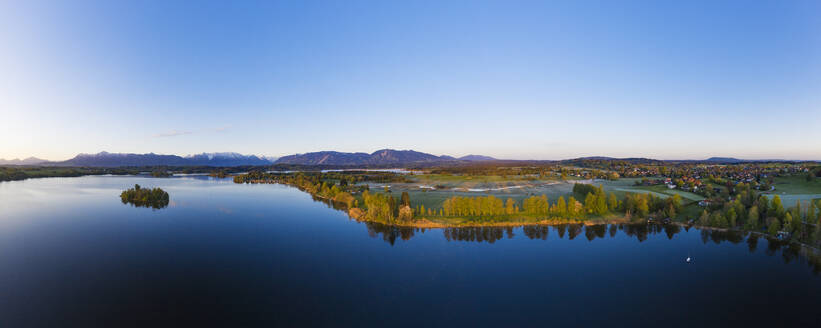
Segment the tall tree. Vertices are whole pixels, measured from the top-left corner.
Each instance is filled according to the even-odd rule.
[[[710,224],[710,217],[707,211],[708,210],[704,210],[701,215],[699,219],[699,224],[703,226],[709,226]]]
[[[567,210],[567,204],[563,196],[560,196],[557,201],[556,205],[556,209],[554,215],[558,216],[563,217],[568,215]]]
[[[747,217],[747,220],[745,225],[745,229],[753,231],[756,231],[758,228],[758,224],[759,216],[758,207],[756,206],[752,206],[749,210]]]
[[[772,215],[780,219],[783,219],[786,213],[781,201],[781,199],[779,195],[775,195],[772,200],[771,203],[772,211]],[[770,214],[769,211],[768,214]]]
[[[597,209],[596,198],[593,193],[588,192],[586,195],[584,202],[584,207],[586,214],[593,214],[598,212]]]
[[[614,212],[618,210],[619,201],[614,193],[610,193],[609,195],[608,202],[608,207],[611,212]]]
[[[576,200],[572,195],[568,199],[567,204],[567,208],[566,215],[571,217],[575,217],[579,214],[577,206],[578,202]]]
[[[640,197],[637,202],[636,207],[637,216],[642,218],[645,217],[649,214],[649,207],[647,199],[644,197]]]
[[[768,227],[768,233],[773,236],[777,235],[778,231],[782,230],[781,229],[781,226],[779,220],[774,218]]]
[[[676,211],[679,211],[681,208],[682,199],[680,195],[678,194],[674,194],[671,198],[672,205],[673,205]]]
[[[410,206],[410,198],[408,193],[406,192],[402,192],[401,197],[401,205],[404,206]]]
[[[731,207],[727,212],[725,216],[726,218],[727,224],[729,228],[735,228],[736,224],[737,216],[735,209]]]

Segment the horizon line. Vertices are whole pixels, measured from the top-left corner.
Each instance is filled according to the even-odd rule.
[[[496,161],[562,161],[582,159],[594,159],[598,158],[612,160],[641,159],[664,161],[674,162],[679,161],[707,161],[711,159],[724,159],[751,162],[781,161],[792,162],[821,162],[821,159],[808,159],[780,158],[776,157],[766,158],[748,158],[732,156],[708,156],[704,158],[697,159],[667,158],[658,158],[643,156],[632,156],[620,157],[597,155],[593,155],[563,158],[559,159],[535,159],[531,158],[525,159],[499,158],[495,156],[482,154],[473,153],[461,156],[454,156],[446,154],[434,155],[436,154],[410,149],[381,148],[372,152],[351,152],[331,150],[327,150],[303,152],[280,155],[262,155],[250,153],[246,154],[232,151],[210,152],[202,152],[190,153],[185,155],[177,154],[170,154],[150,152],[142,153],[116,152],[102,151],[95,153],[87,153],[81,152],[74,156],[66,159],[56,160],[43,158],[35,156],[19,157],[8,159],[0,158],[0,161],[20,161],[35,158],[33,159],[42,160],[46,162],[58,162],[70,160],[78,156],[83,155],[116,154],[147,155],[169,156],[188,157],[196,155],[209,154],[222,154],[233,153],[245,156],[256,156],[262,159],[274,158],[278,159],[286,156],[301,155],[323,152],[334,152],[350,154],[359,153],[371,154],[381,150],[410,151],[423,153],[441,157],[448,156],[457,159],[468,156],[485,156],[493,158]]]

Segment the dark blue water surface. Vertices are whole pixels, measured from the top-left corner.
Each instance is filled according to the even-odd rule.
[[[815,266],[795,248],[741,235],[662,226],[565,226],[503,229],[401,229],[352,221],[343,213],[293,188],[279,185],[238,185],[229,180],[198,177],[152,178],[141,177],[85,177],[37,179],[0,183],[0,327],[245,326],[497,326],[818,326],[821,321],[821,279]],[[165,189],[171,196],[171,205],[160,211],[121,204],[118,193],[136,184]],[[694,264],[683,263],[688,254],[695,258]]]

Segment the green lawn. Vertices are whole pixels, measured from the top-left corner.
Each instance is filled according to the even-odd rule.
[[[806,181],[805,176],[789,176],[787,177],[778,177],[774,179],[775,191],[764,192],[771,200],[774,195],[779,195],[785,207],[790,207],[794,206],[800,200],[805,207],[812,201],[816,201],[821,198],[821,179],[816,178],[812,181]]]
[[[560,197],[567,199],[572,195],[573,181],[564,182],[543,180],[507,179],[500,176],[475,176],[471,177],[447,175],[418,175],[413,177],[415,181],[411,183],[371,183],[371,192],[384,193],[383,185],[390,185],[391,195],[398,199],[402,192],[408,192],[413,206],[423,205],[427,208],[439,209],[445,199],[455,196],[472,197],[492,195],[502,199],[513,198],[521,206],[522,199],[535,195],[546,195],[552,204]],[[680,195],[685,203],[696,202],[705,199],[702,196],[685,191],[670,189],[663,185],[653,186],[634,186],[636,179],[621,179],[616,181],[594,180],[593,185],[602,185],[606,192],[615,194],[622,199],[626,193],[650,193],[662,198],[670,197],[676,194]],[[469,188],[483,189],[504,187],[505,186],[522,186],[521,188],[481,191],[468,191]],[[434,186],[443,184],[448,189],[433,190],[421,189],[420,186]]]
[[[384,193],[384,186],[390,186],[391,194],[396,198],[400,197],[402,192],[408,192],[413,206],[423,205],[427,208],[439,209],[445,199],[455,196],[472,197],[492,195],[502,199],[513,198],[521,205],[521,200],[533,195],[546,195],[552,203],[561,196],[567,198],[572,195],[573,181],[543,180],[526,179],[521,176],[468,176],[429,174],[412,176],[413,182],[409,183],[368,183],[372,192]],[[430,187],[440,185],[447,188],[432,190],[419,187]]]
[[[616,181],[595,181],[594,185],[602,185],[606,192],[614,192],[618,197],[622,197],[627,193],[649,193],[662,198],[670,197],[677,194],[686,201],[699,201],[704,199],[704,197],[694,193],[675,189],[668,189],[665,185],[643,186],[635,186],[635,182],[641,179],[621,179]]]
[[[821,194],[821,178],[816,178],[812,181],[806,181],[805,176],[790,176],[788,177],[780,177],[774,178],[774,182],[775,190],[772,192],[780,195],[785,193],[788,194]]]
[[[563,196],[567,199],[571,195],[570,192],[571,187],[567,187],[566,191],[558,189],[554,190],[529,190],[532,192],[527,192],[520,190],[513,192],[469,192],[449,190],[434,190],[426,191],[417,189],[405,189],[393,186],[390,195],[398,199],[403,191],[408,192],[413,206],[423,205],[427,208],[439,209],[444,201],[448,198],[456,196],[467,197],[482,197],[491,195],[504,200],[508,198],[513,198],[521,206],[522,199],[535,195],[547,195],[551,203],[554,203],[558,197]],[[371,188],[371,192],[384,193],[384,189]]]
[[[704,200],[705,197],[694,193],[681,190],[677,189],[670,189],[663,185],[657,185],[655,186],[648,186],[646,187],[642,186],[637,188],[641,189],[645,189],[653,191],[671,196],[677,194],[685,200],[696,201]]]
[[[515,186],[535,186],[557,181],[553,179],[535,179],[532,177],[526,177],[517,175],[505,176],[479,176],[457,175],[427,174],[422,175],[416,175],[409,177],[413,180],[413,184],[416,188],[421,185],[430,186],[434,186],[439,185],[447,187],[449,189],[463,188],[468,189],[488,189]]]

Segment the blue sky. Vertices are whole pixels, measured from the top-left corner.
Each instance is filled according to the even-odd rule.
[[[56,160],[98,151],[179,154],[226,151],[275,156],[321,150],[372,151],[383,148],[408,149],[459,156],[474,153],[514,159],[558,159],[582,156],[648,157],[670,159],[713,157],[821,159],[821,1],[404,1],[185,2],[181,1],[4,1],[0,5],[0,158],[36,156]]]

